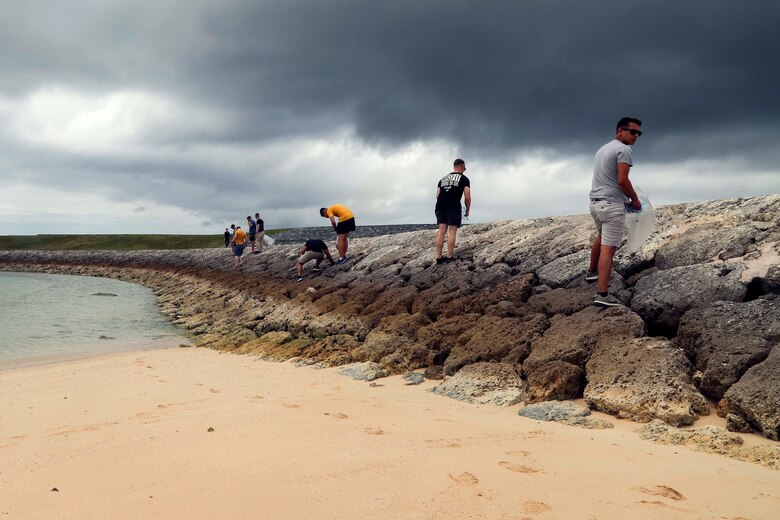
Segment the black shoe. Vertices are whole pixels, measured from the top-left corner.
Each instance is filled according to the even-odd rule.
[[[453,257],[444,257],[443,262],[444,263],[449,263],[454,262],[457,260]]]
[[[440,257],[436,259],[436,264],[444,264],[446,261],[445,257]]]

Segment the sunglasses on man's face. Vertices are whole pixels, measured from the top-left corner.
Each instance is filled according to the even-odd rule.
[[[629,132],[633,136],[640,136],[642,135],[642,131],[641,130],[625,128],[621,128],[621,130]]]

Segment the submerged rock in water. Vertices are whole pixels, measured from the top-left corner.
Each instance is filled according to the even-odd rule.
[[[91,296],[110,297],[116,297],[117,295],[118,294],[110,293],[96,292],[98,293],[92,293]]]

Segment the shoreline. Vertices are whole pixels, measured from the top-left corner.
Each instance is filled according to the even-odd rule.
[[[780,473],[758,465],[639,439],[635,431],[640,425],[598,414],[599,418],[615,423],[614,429],[596,431],[517,417],[517,408],[468,404],[431,393],[432,380],[409,389],[399,375],[377,380],[376,386],[338,374],[338,368],[313,369],[198,348],[112,353],[98,357],[3,372],[0,376],[0,409],[15,420],[4,425],[5,439],[0,445],[0,514],[28,517],[198,518],[263,516],[269,518],[397,518],[412,519],[479,518],[638,518],[653,519],[710,517],[772,519],[780,506]]]

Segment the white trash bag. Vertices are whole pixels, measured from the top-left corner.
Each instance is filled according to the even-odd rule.
[[[627,237],[626,249],[630,252],[637,252],[641,247],[653,231],[655,225],[656,219],[654,210],[650,201],[646,194],[640,190],[638,186],[634,185],[634,189],[642,205],[642,209],[638,211],[629,207],[626,212],[625,222],[627,233]]]
[[[271,237],[267,235],[264,235],[262,240],[264,245],[268,246],[272,246],[275,242],[275,240]]]

